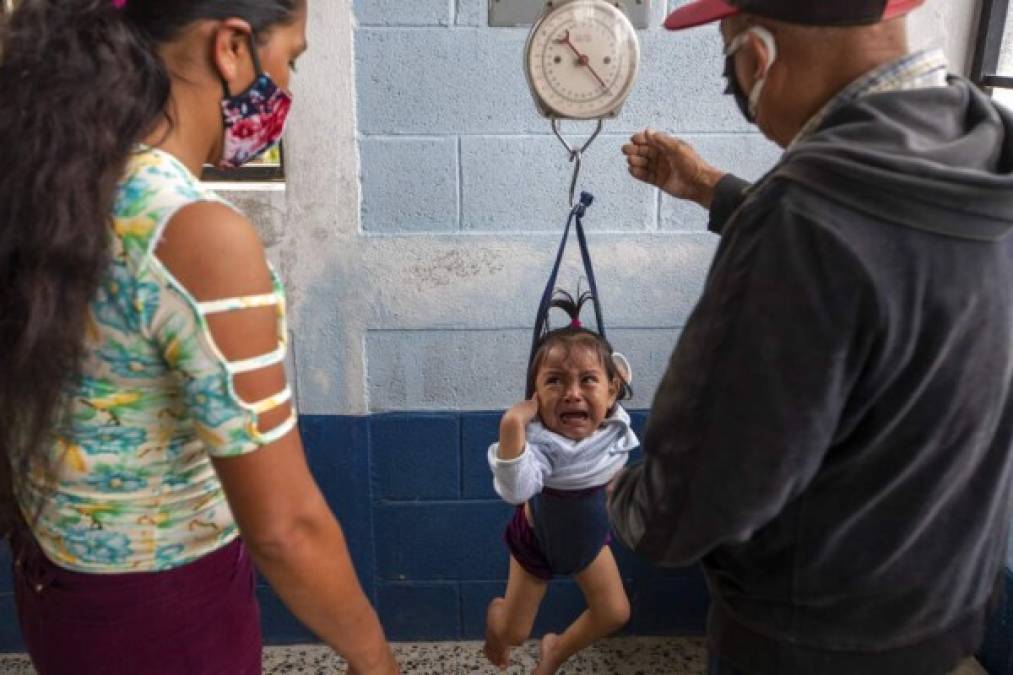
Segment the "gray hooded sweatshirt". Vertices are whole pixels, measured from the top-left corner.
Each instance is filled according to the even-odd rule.
[[[712,212],[723,235],[702,296],[686,326],[655,398],[644,438],[645,461],[621,476],[610,504],[616,535],[637,552],[664,565],[703,564],[713,599],[708,629],[711,650],[750,675],[942,675],[979,647],[991,598],[1002,569],[1013,505],[1013,400],[1013,117],[965,80],[951,77],[949,87],[869,95],[834,112],[814,135],[796,145],[740,202],[741,185],[730,179]]]

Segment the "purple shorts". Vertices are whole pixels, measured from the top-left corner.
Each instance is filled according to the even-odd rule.
[[[547,488],[530,500],[533,524],[529,523],[523,505],[518,506],[504,533],[504,540],[511,554],[524,569],[534,576],[547,581],[557,575],[572,576],[582,571],[592,563],[611,539],[604,486],[584,490],[566,491]]]
[[[13,536],[14,584],[21,630],[38,675],[141,675],[261,675],[261,637],[253,567],[248,552],[239,540],[182,567],[160,572],[102,575],[69,571],[49,561],[29,534]]]

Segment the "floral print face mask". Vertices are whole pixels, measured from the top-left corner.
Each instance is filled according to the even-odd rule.
[[[278,143],[282,137],[293,98],[289,92],[279,87],[261,67],[256,49],[255,40],[251,34],[251,54],[258,77],[244,93],[233,96],[229,95],[227,83],[223,80],[225,98],[221,101],[224,123],[224,142],[219,167],[225,169],[237,168],[258,157]]]

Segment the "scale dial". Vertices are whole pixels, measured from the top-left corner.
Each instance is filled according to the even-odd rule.
[[[526,52],[526,73],[537,104],[544,116],[573,119],[601,119],[618,115],[634,84],[639,67],[640,51],[635,29],[624,13],[604,0],[572,0],[545,15],[534,27],[529,37]]]

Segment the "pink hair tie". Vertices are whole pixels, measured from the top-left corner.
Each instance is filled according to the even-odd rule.
[[[112,2],[113,6],[117,9],[122,9],[126,6],[127,2],[127,0],[112,0]]]
[[[582,324],[579,319],[580,318],[576,318],[572,320],[570,327],[575,329],[579,329],[582,328]]]

